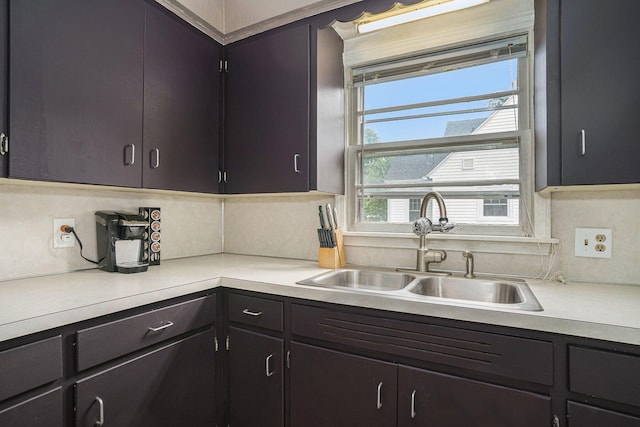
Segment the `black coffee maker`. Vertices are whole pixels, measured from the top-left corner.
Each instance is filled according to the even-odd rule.
[[[109,211],[95,211],[96,221],[98,264],[99,269],[110,272],[131,273],[142,272],[148,270],[148,254],[145,247],[149,223],[141,214]]]

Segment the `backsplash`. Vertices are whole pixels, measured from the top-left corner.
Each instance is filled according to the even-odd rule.
[[[212,254],[221,252],[312,260],[317,260],[318,242],[316,231],[318,224],[317,206],[335,202],[335,197],[316,194],[285,196],[236,197],[223,200],[215,196],[204,196],[188,194],[115,190],[85,186],[43,185],[0,180],[0,281],[33,276],[61,273],[95,267],[80,258],[79,248],[52,249],[52,218],[75,218],[77,231],[85,246],[84,255],[91,259],[96,257],[94,211],[99,210],[136,211],[138,206],[159,206],[162,210],[162,260],[167,259]],[[640,284],[640,190],[619,191],[559,192],[552,194],[551,211],[552,235],[561,241],[552,271],[560,271],[568,281]],[[530,255],[507,255],[477,252],[475,256],[476,271],[530,276],[543,275],[547,271],[549,258]],[[415,250],[347,246],[348,263],[384,267],[412,266],[415,262]],[[612,259],[578,258],[574,256],[574,235],[576,227],[612,228]],[[464,270],[464,260],[459,252],[451,251],[442,268]],[[224,250],[223,245],[223,216],[224,220]]]
[[[551,213],[552,236],[561,240],[550,274],[559,271],[567,280],[604,283],[640,284],[640,218],[640,190],[625,191],[600,191],[560,192],[552,194]],[[294,197],[270,197],[229,199],[225,201],[225,252],[231,253],[295,258],[317,260],[317,204],[335,203],[334,197],[298,196]],[[475,256],[476,272],[510,274],[531,277],[543,277],[549,270],[550,256],[524,255],[512,255],[477,252]],[[347,259],[350,264],[394,268],[415,266],[415,250],[409,249],[361,247],[349,246],[347,238]],[[578,258],[574,256],[574,235],[576,227],[611,228],[613,233],[613,259]],[[438,268],[462,271],[465,267],[465,261],[460,252],[450,251],[448,258]]]
[[[162,260],[167,259],[218,253],[222,250],[221,200],[210,196],[184,195],[177,193],[161,193],[105,189],[87,186],[68,187],[61,185],[28,184],[24,183],[13,184],[8,180],[1,180],[0,193],[0,281],[19,278],[59,273],[96,267],[80,258],[78,245],[72,248],[54,249],[52,239],[52,219],[57,218],[74,218],[76,230],[84,246],[83,254],[90,259],[96,259],[96,237],[94,212],[98,210],[115,210],[137,212],[138,206],[156,206],[162,208]]]

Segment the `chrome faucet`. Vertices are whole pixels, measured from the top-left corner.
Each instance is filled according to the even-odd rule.
[[[426,194],[422,201],[420,211],[420,218],[414,224],[414,233],[420,237],[420,245],[417,251],[417,259],[416,270],[419,272],[429,272],[429,263],[438,263],[444,261],[447,255],[445,250],[429,250],[426,245],[426,238],[427,234],[433,231],[447,232],[456,226],[448,221],[445,204],[442,196],[437,192],[433,191]],[[428,204],[431,199],[435,199],[439,208],[440,217],[436,225],[430,219],[426,217],[426,212]]]

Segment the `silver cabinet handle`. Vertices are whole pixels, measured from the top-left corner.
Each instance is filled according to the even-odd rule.
[[[291,350],[288,350],[286,355],[287,367],[289,370],[291,367]]]
[[[150,327],[149,326],[148,331],[153,332],[157,332],[168,328],[174,325],[174,323],[170,321],[167,322],[167,323],[161,326],[157,327]]]
[[[95,422],[94,426],[95,426],[99,427],[104,425],[105,418],[104,415],[104,404],[103,400],[99,397],[95,397],[95,401],[98,403],[99,407],[99,419]]]
[[[381,393],[383,382],[381,382],[378,384],[377,391],[377,408],[378,410],[382,408]]]
[[[581,156],[584,156],[586,153],[586,132],[583,128],[580,132],[581,142]]]
[[[263,315],[261,311],[255,312],[251,311],[247,308],[242,311],[243,314],[253,316],[255,317]]]
[[[265,358],[265,372],[267,377],[269,377],[273,375],[274,373],[274,371],[270,369],[270,362],[273,357],[273,354],[271,354]]]
[[[411,418],[414,419],[416,415],[415,406],[415,402],[416,390],[413,390],[412,394],[411,395]]]
[[[159,167],[160,165],[160,152],[159,148],[154,148],[151,152],[152,161],[151,164],[151,168],[155,169]]]
[[[126,166],[130,166],[135,164],[135,145],[133,144],[129,144],[125,146],[125,164]],[[126,160],[126,152],[130,150],[130,160]]]
[[[8,152],[8,138],[4,133],[0,133],[0,155],[5,156]]]
[[[300,157],[300,155],[296,153],[293,157],[294,163],[294,172],[299,173],[301,172],[299,168],[298,161]]]

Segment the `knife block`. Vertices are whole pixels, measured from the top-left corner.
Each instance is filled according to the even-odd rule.
[[[334,231],[337,247],[339,258],[339,265],[341,268],[346,266],[346,254],[344,246],[344,240],[341,228],[335,228]]]
[[[340,260],[338,251],[338,247],[328,248],[324,248],[320,247],[318,255],[318,263],[320,268],[328,268],[333,269],[340,268]]]

